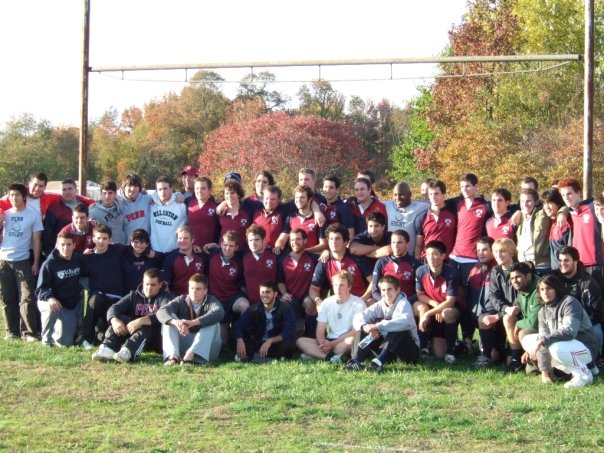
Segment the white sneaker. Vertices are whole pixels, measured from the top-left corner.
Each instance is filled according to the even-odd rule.
[[[599,371],[600,372],[598,367],[597,365],[589,369],[591,373],[593,378],[594,378],[599,375]]]
[[[588,371],[589,374],[585,375],[574,375],[572,379],[564,384],[564,388],[576,388],[585,386],[592,383],[593,379],[591,372]]]
[[[82,341],[81,346],[84,350],[91,350],[94,348],[93,344],[89,343],[87,340],[83,340],[85,341]]]
[[[300,360],[303,361],[312,361],[316,360],[315,358],[305,353],[302,353],[300,356]]]
[[[330,359],[330,363],[335,364],[339,364],[343,363],[342,359],[343,355],[344,354],[334,354]]]
[[[129,362],[131,360],[132,356],[130,350],[124,347],[120,349],[120,351],[114,354],[113,359],[118,362],[125,363]]]
[[[491,360],[487,357],[482,355],[479,355],[474,365],[476,369],[477,368],[486,368],[491,366],[492,364]]]
[[[445,355],[444,359],[447,364],[452,364],[450,365],[456,364],[457,361],[455,356],[452,354],[445,354]]]
[[[102,344],[101,344],[99,348],[96,352],[92,354],[92,358],[93,360],[102,361],[108,361],[113,360],[114,356],[116,352],[108,347]]]

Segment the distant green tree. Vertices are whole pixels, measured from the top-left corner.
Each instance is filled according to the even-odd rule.
[[[289,101],[288,97],[282,93],[276,90],[269,89],[276,81],[274,73],[265,71],[257,74],[250,74],[244,77],[241,82],[238,91],[238,98],[249,99],[251,100],[260,99],[265,108],[262,114],[285,110]]]
[[[401,143],[393,148],[390,158],[392,167],[388,172],[389,176],[397,181],[404,180],[412,184],[416,184],[432,174],[428,162],[419,158],[419,153],[423,150],[429,148],[435,138],[436,134],[430,127],[426,118],[426,114],[432,106],[433,98],[429,87],[419,87],[420,94],[409,102],[406,110],[408,114],[408,131]]]
[[[333,89],[331,82],[324,80],[315,80],[309,85],[304,84],[298,91],[299,104],[298,113],[301,115],[312,115],[324,119],[328,119],[334,121],[341,121],[344,117],[345,99],[344,95]]]
[[[181,162],[194,162],[198,156],[199,150],[210,132],[218,127],[225,121],[229,107],[231,101],[220,91],[222,78],[214,72],[203,71],[195,76],[204,83],[190,84],[183,89],[175,104],[175,111],[169,123],[169,140],[173,141],[171,148],[175,152],[184,154]]]
[[[37,120],[30,114],[24,114],[19,117],[7,123],[0,133],[0,192],[4,192],[8,185],[15,182],[26,183],[31,173],[41,171],[46,172],[50,179],[61,179],[68,176],[77,177],[78,159],[78,136],[76,128],[53,128],[50,122],[43,120]]]

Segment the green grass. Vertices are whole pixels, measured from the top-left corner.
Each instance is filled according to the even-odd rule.
[[[571,391],[563,389],[561,384],[542,386],[538,377],[503,374],[497,370],[474,371],[469,358],[450,368],[436,360],[429,360],[418,366],[395,364],[379,375],[345,372],[328,363],[287,361],[258,366],[224,361],[214,366],[189,368],[163,366],[156,354],[145,354],[139,362],[131,365],[94,363],[89,353],[78,348],[60,349],[0,340],[0,451],[236,451],[409,451],[604,451],[604,387],[598,378],[593,386]]]

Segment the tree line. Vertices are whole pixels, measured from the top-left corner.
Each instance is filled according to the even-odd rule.
[[[292,100],[277,90],[275,76],[268,71],[250,75],[241,80],[236,98],[228,99],[222,91],[224,80],[215,72],[199,70],[179,93],[169,93],[140,107],[133,106],[121,112],[111,109],[90,125],[89,179],[119,179],[129,172],[139,173],[148,184],[162,174],[177,175],[184,164],[199,165],[205,174],[218,179],[227,171],[239,171],[249,183],[254,172],[267,168],[273,170],[278,180],[286,180],[301,166],[312,166],[321,175],[333,171],[346,178],[365,166],[373,169],[384,181],[405,179],[416,186],[422,178],[436,176],[453,185],[461,174],[473,170],[488,188],[499,186],[513,187],[523,177],[530,174],[547,184],[563,176],[581,177],[582,146],[583,62],[575,63],[537,72],[533,63],[472,63],[464,65],[440,64],[441,77],[418,89],[417,96],[400,109],[385,99],[378,103],[355,96],[347,98],[324,79],[302,85],[297,94],[297,107],[291,107]],[[444,55],[500,55],[581,53],[583,48],[583,2],[568,0],[537,2],[530,0],[470,0],[462,22],[451,29]],[[27,114],[7,123],[0,133],[0,188],[16,180],[25,181],[31,171],[45,170],[52,180],[77,175],[78,128],[56,126]],[[594,178],[596,190],[604,187],[604,122],[602,117],[604,18],[604,0],[596,0]]]

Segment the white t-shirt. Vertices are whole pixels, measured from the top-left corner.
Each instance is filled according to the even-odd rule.
[[[28,207],[33,208],[33,209],[41,214],[40,199],[41,198],[35,198],[28,196],[27,199],[26,203]]]
[[[336,295],[332,296],[325,299],[320,306],[317,318],[318,322],[325,322],[328,326],[328,333],[327,337],[334,340],[352,329],[354,316],[358,313],[362,313],[366,308],[365,302],[361,298],[351,294],[346,302],[338,304]]]
[[[32,247],[32,243],[33,233],[43,230],[41,214],[31,207],[26,205],[25,209],[18,211],[13,207],[5,212],[5,221],[3,239],[0,248],[0,260],[10,261],[12,262],[25,260],[29,258],[29,251]]]
[[[416,223],[416,219],[423,216],[430,206],[428,203],[412,200],[409,205],[403,208],[398,208],[393,200],[389,200],[384,202],[387,212],[387,221],[388,219],[387,230],[390,232],[400,229],[404,230],[409,234],[410,238],[408,246],[408,253],[413,256],[415,249],[416,238],[417,232]]]

